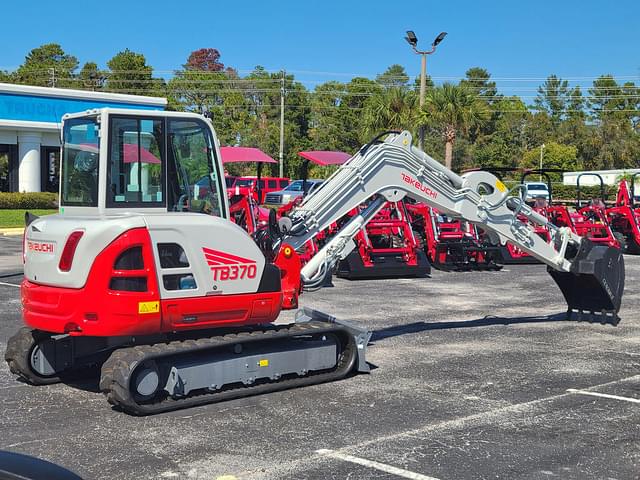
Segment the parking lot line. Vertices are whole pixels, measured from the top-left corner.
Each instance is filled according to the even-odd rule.
[[[0,285],[10,286],[14,287],[18,287],[19,289],[20,285],[19,284],[15,284],[4,282],[0,282]]]
[[[491,410],[480,412],[463,417],[456,418],[439,423],[426,425],[418,428],[380,436],[363,441],[359,443],[341,448],[341,450],[360,448],[373,444],[405,438],[410,438],[443,431],[476,423],[483,423],[493,419],[498,419],[510,414],[530,412],[549,402],[556,401],[568,397],[573,392],[564,391],[566,392],[521,403],[508,405]],[[640,374],[589,387],[590,388],[601,388],[631,382],[636,382],[640,381]]]
[[[640,403],[640,399],[625,397],[620,396],[587,391],[576,389],[567,389],[567,392],[583,395],[598,397],[611,399],[629,402],[634,403]]]
[[[338,452],[328,449],[321,449],[316,451],[317,454],[334,458],[374,469],[401,477],[413,480],[439,480],[435,478],[382,463]]]

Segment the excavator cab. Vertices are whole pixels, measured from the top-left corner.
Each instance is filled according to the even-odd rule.
[[[222,166],[217,154],[210,127],[202,119],[161,112],[132,115],[125,110],[104,110],[65,116],[63,126],[61,201],[61,213],[108,214],[126,211],[131,212],[199,212],[226,218],[227,208],[223,185]]]

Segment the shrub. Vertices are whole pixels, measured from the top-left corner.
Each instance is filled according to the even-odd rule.
[[[55,209],[58,205],[58,196],[56,193],[42,192],[0,192],[0,209]]]

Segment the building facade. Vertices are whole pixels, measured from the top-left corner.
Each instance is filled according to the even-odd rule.
[[[167,100],[163,98],[66,89],[17,85],[0,83],[0,191],[9,192],[38,192],[43,191],[58,192],[58,184],[60,157],[60,135],[61,119],[64,114],[78,112],[103,107],[162,110],[166,107]]]
[[[625,176],[629,176],[640,173],[640,169],[618,169],[614,170],[593,170],[585,171],[567,172],[563,173],[563,185],[576,185],[578,177],[581,176],[580,181],[580,186],[588,186],[601,185],[598,177],[591,174],[596,174],[601,177],[605,185],[615,185],[620,182],[620,177]]]

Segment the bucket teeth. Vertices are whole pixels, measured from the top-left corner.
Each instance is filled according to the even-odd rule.
[[[597,245],[584,238],[576,255],[572,260],[570,272],[561,272],[548,268],[549,273],[559,286],[568,304],[568,318],[577,320],[601,323],[617,324],[619,320],[618,313],[620,309],[625,277],[623,256],[620,250],[602,245]]]

